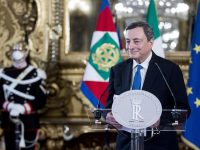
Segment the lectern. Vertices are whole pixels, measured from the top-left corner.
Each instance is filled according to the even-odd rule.
[[[133,90],[122,93],[121,95],[114,95],[112,109],[91,109],[87,112],[90,119],[91,126],[93,130],[103,129],[108,130],[108,126],[106,122],[105,117],[107,113],[112,112],[115,119],[123,127],[119,128],[115,128],[115,125],[111,125],[109,126],[111,130],[115,129],[119,132],[122,130],[124,130],[131,133],[131,150],[144,150],[144,140],[147,131],[151,132],[151,136],[154,136],[154,134],[158,134],[161,132],[168,132],[185,131],[185,124],[187,117],[187,110],[179,109],[162,109],[160,102],[157,97],[150,93],[145,91],[139,90]]]

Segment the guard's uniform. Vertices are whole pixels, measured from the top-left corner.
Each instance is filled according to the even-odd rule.
[[[19,104],[24,107],[24,113],[19,115],[20,120],[23,122],[25,132],[24,136],[25,140],[25,143],[27,147],[31,146],[32,147],[26,149],[34,149],[34,146],[32,146],[32,142],[35,140],[37,131],[39,127],[39,117],[37,111],[45,106],[46,98],[46,93],[44,80],[47,78],[45,72],[30,65],[22,69],[17,69],[13,67],[2,69],[0,69],[0,105],[2,109],[2,127],[4,130],[5,139],[6,143],[6,150],[15,150],[15,125],[10,119],[10,113],[8,109],[8,106],[10,103]]]

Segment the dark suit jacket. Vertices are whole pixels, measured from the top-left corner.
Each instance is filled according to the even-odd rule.
[[[177,108],[187,109],[190,111],[187,99],[187,96],[184,82],[182,73],[178,65],[175,64],[168,60],[162,58],[153,53],[152,58],[149,63],[149,65],[144,82],[142,89],[151,93],[155,95],[160,101],[163,109],[170,109],[174,108],[175,100]],[[110,74],[109,87],[109,94],[107,100],[106,108],[111,108],[113,101],[113,96],[114,94],[118,95],[126,91],[130,90],[132,74],[133,59],[129,59],[125,61],[118,64],[111,68]],[[161,132],[160,134],[153,137],[152,139],[145,142],[145,150],[173,150],[177,150],[178,146],[176,136],[176,132]],[[130,149],[130,134],[124,131],[123,132],[128,136],[124,136],[118,133],[117,144],[117,150],[126,150]],[[160,67],[174,95],[175,99],[172,96],[156,64]]]

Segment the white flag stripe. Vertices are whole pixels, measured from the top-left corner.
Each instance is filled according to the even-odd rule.
[[[95,31],[93,34],[91,45],[92,48],[93,46],[93,45],[97,43],[104,35],[106,32],[100,31]],[[116,32],[107,32],[111,37],[117,44],[119,47],[119,41],[118,36]]]
[[[162,44],[162,39],[163,38],[159,37],[158,38],[154,40],[154,43],[152,48],[155,53],[159,56],[164,58],[165,56],[164,49],[163,51]],[[160,46],[159,47],[159,45],[160,45]]]
[[[90,63],[87,63],[87,65],[85,71],[86,72],[83,77],[83,81],[95,81],[104,82],[108,82],[108,79],[106,80],[103,79],[100,75],[93,67],[93,66],[90,65]]]

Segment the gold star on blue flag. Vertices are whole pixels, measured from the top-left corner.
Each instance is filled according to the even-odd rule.
[[[189,67],[189,77],[187,85],[188,89],[188,96],[189,104],[191,109],[191,113],[186,123],[186,130],[183,134],[183,139],[186,143],[187,144],[194,149],[200,149],[200,118],[199,120],[200,112],[200,76],[199,78],[200,72],[200,25],[200,2],[199,2],[193,31],[191,45],[191,63]]]

